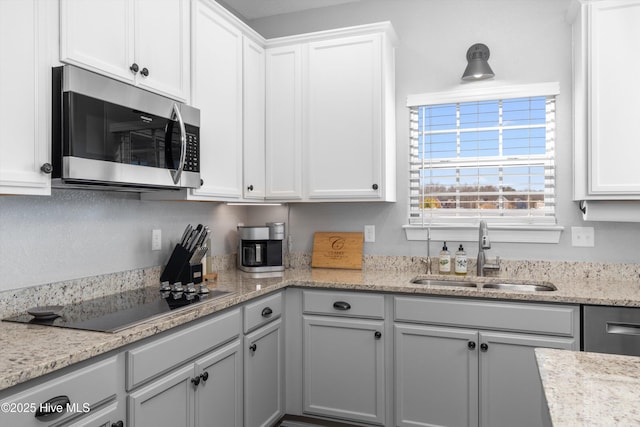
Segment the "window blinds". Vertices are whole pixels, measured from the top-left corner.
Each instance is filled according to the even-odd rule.
[[[491,100],[410,106],[410,190],[409,223],[416,225],[472,221],[479,218],[492,219],[496,222],[523,224],[555,224],[555,164],[554,160],[555,124],[555,96],[534,96]]]

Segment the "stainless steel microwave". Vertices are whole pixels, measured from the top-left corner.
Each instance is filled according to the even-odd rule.
[[[197,188],[201,187],[199,136],[200,114],[198,109],[116,80],[69,65],[53,68],[52,125],[52,175],[54,187],[74,187],[145,191],[159,189]]]

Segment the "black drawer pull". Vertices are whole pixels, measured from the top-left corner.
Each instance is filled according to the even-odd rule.
[[[261,313],[262,317],[268,317],[272,315],[273,313],[272,309],[269,307],[267,307],[263,309]]]
[[[383,334],[379,331],[375,331],[374,335],[375,339],[381,339],[382,335]]]
[[[250,351],[255,352],[257,350],[257,346],[254,342],[253,344],[249,346],[249,350],[252,350]]]
[[[487,345],[489,344],[483,343],[480,345],[481,351],[487,351],[489,346]]]
[[[333,306],[336,310],[340,310],[345,311],[350,309],[352,307],[351,306],[348,302],[342,301],[336,301],[338,302],[334,302]]]
[[[35,418],[41,421],[48,421],[53,420],[57,418],[66,413],[67,407],[70,403],[69,397],[63,395],[61,396],[54,397],[40,404],[35,413]]]

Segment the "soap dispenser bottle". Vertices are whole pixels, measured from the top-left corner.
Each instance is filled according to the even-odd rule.
[[[455,265],[454,269],[456,275],[467,275],[467,256],[461,243],[455,255]]]
[[[451,270],[451,257],[445,242],[439,256],[439,274],[450,274]]]

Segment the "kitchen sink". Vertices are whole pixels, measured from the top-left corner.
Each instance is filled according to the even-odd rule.
[[[533,292],[548,291],[554,291],[558,289],[552,284],[548,283],[522,284],[510,283],[488,283],[483,285],[483,288],[490,289],[508,290],[517,291]]]
[[[429,285],[441,286],[464,287],[469,287],[476,288],[478,284],[469,281],[451,280],[425,279],[427,278],[415,278],[410,281],[414,284]]]

